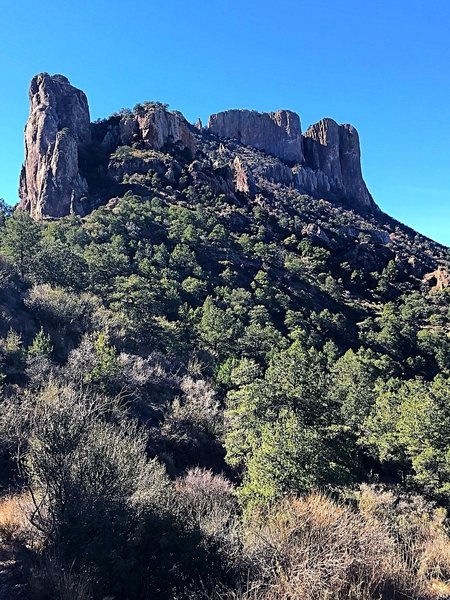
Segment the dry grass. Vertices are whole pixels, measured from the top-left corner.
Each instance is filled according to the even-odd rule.
[[[359,496],[359,510],[366,519],[380,522],[395,540],[403,561],[415,579],[416,586],[424,597],[450,597],[450,543],[446,523],[446,511],[426,502],[421,496],[399,496],[390,491],[380,490],[372,486],[362,485]]]
[[[53,558],[47,558],[41,562],[40,566],[33,570],[30,583],[30,589],[33,600],[46,600],[50,598],[53,600],[91,600],[90,583],[89,579],[85,574],[76,573],[71,569],[66,568],[57,560]]]
[[[0,541],[4,543],[10,543],[14,541],[18,541],[23,542],[28,540],[32,534],[32,529],[30,525],[28,517],[31,506],[31,498],[26,494],[19,494],[6,496],[0,499]]]
[[[359,513],[320,494],[313,494],[305,498],[285,500],[268,514],[254,513],[248,521],[245,548],[251,562],[258,571],[259,591],[249,590],[242,597],[247,600],[256,597],[262,600],[312,600],[393,598],[412,597],[415,592],[413,580],[400,555],[394,539],[382,524],[374,520],[367,520]]]
[[[217,589],[208,598],[216,600],[435,600],[450,599],[450,540],[447,534],[445,510],[437,509],[418,496],[404,496],[370,486],[362,486],[356,497],[358,506],[339,503],[320,493],[315,493],[303,498],[287,498],[269,510],[254,510],[248,517],[244,527],[243,554],[248,574],[239,587],[232,590]]]

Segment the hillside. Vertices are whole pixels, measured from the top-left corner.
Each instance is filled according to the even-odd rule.
[[[27,507],[30,522],[0,520],[0,535],[25,551],[24,570],[32,598],[263,598],[443,598],[449,589],[450,553],[445,514],[450,502],[450,459],[447,428],[450,423],[449,250],[381,212],[363,181],[357,130],[327,118],[301,132],[299,115],[285,110],[269,113],[233,110],[211,116],[207,126],[189,124],[182,115],[157,102],[146,102],[91,124],[86,96],[61,75],[39,74],[30,83],[30,114],[25,131],[26,156],[20,179],[20,204],[14,213],[2,205],[0,257],[1,486],[7,501]]]

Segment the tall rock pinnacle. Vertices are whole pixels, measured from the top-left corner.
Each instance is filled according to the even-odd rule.
[[[75,210],[80,199],[88,193],[86,180],[79,174],[78,159],[79,149],[90,143],[91,137],[89,108],[86,96],[82,91],[72,86],[66,77],[59,75],[49,75],[43,72],[32,79],[29,92],[30,104],[30,112],[25,129],[25,161],[21,171],[19,191],[20,207],[28,211],[34,218],[57,217],[64,216]]]

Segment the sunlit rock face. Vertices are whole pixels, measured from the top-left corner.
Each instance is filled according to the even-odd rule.
[[[211,115],[208,124],[208,130],[220,137],[237,139],[240,143],[256,148],[290,163],[303,162],[303,146],[300,119],[298,115],[292,111],[284,110],[268,113],[263,113],[247,110],[229,110],[224,112]]]
[[[30,113],[25,129],[25,161],[21,172],[19,192],[21,208],[27,210],[34,218],[61,217],[77,210],[77,205],[82,197],[88,193],[87,181],[80,175],[78,160],[79,149],[90,143],[91,137],[89,108],[86,96],[82,91],[72,86],[67,78],[61,75],[40,74],[32,79],[29,92],[30,104]]]

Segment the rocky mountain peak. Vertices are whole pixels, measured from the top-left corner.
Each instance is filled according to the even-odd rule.
[[[362,177],[358,132],[350,125],[339,125],[332,119],[326,118],[311,126],[302,134],[300,116],[288,109],[265,113],[249,110],[230,110],[211,115],[207,127],[191,125],[180,113],[159,102],[144,102],[91,125],[86,95],[71,84],[65,76],[42,73],[33,78],[30,85],[30,112],[25,131],[25,159],[20,178],[20,205],[36,219],[61,217],[73,212],[84,214],[93,208],[132,189],[136,194],[142,194],[138,182],[155,175],[164,179],[167,185],[176,186],[183,172],[183,180],[195,185],[207,185],[213,192],[252,198],[267,185],[279,184],[293,188],[312,197],[345,202],[359,209],[377,209]]]

